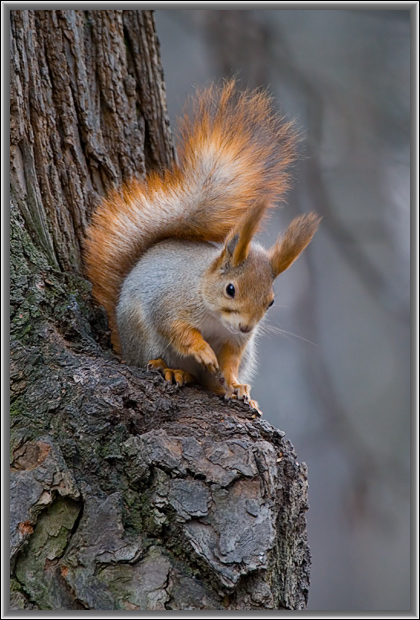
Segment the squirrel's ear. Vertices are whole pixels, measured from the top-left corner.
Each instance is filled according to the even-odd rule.
[[[289,226],[283,236],[279,237],[275,244],[269,249],[268,253],[275,279],[281,273],[287,269],[307,246],[310,242],[317,229],[321,219],[316,213],[310,212],[309,214],[303,215],[294,219]]]
[[[229,262],[232,267],[239,265],[244,262],[248,255],[251,241],[255,233],[266,210],[267,206],[262,200],[254,204],[227,237],[224,248],[224,252],[229,258]]]

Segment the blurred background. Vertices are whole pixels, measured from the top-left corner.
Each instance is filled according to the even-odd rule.
[[[276,282],[276,300],[259,343],[259,371],[253,383],[253,394],[270,423],[284,430],[309,468],[309,498],[308,525],[313,564],[308,608],[312,610],[406,610],[410,608],[410,314],[409,302],[410,208],[409,166],[410,162],[410,20],[409,10],[173,10],[155,10],[172,127],[187,95],[215,79],[237,75],[242,85],[267,87],[288,119],[295,118],[302,135],[299,162],[294,168],[294,184],[286,205],[273,216],[268,230],[260,239],[268,246],[298,213],[314,210],[323,216],[322,226],[308,249]]]

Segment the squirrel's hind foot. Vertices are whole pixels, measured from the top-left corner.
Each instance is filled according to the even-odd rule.
[[[150,360],[147,365],[148,370],[157,370],[164,376],[165,380],[172,384],[174,383],[179,386],[182,386],[191,383],[195,381],[194,377],[189,373],[181,369],[174,369],[168,368],[166,364],[163,359],[159,358],[159,359]]]

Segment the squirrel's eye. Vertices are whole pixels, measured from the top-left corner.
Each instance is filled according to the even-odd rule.
[[[228,284],[226,288],[226,292],[230,297],[234,298],[235,294],[235,289],[234,285],[230,283],[231,284]]]
[[[274,302],[274,298],[270,303],[267,308],[271,308],[269,307],[273,306]]]

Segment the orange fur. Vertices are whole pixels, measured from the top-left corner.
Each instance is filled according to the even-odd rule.
[[[225,245],[228,252],[233,251],[231,262],[231,266],[237,266],[243,263],[246,259],[248,255],[251,242],[254,235],[267,208],[264,202],[260,201],[251,207],[239,223],[237,227],[231,232]]]
[[[176,351],[185,356],[191,355],[210,372],[213,373],[217,371],[219,366],[217,358],[213,350],[203,337],[199,330],[182,320],[177,320],[172,323],[170,331],[168,335],[168,339]]]
[[[224,383],[228,397],[235,396],[241,400],[245,398],[250,404],[254,408],[258,410],[258,404],[255,400],[250,400],[250,386],[245,383],[240,383],[238,379],[239,368],[245,344],[241,345],[239,343],[227,342],[223,345],[219,356],[220,370]]]
[[[286,231],[283,236],[279,238],[272,248],[268,252],[273,271],[275,277],[287,269],[307,246],[310,242],[318,227],[321,219],[317,214],[310,212],[293,220]]]
[[[213,86],[197,94],[192,103],[191,112],[186,112],[180,123],[179,162],[162,174],[150,173],[144,181],[132,180],[118,190],[111,191],[96,210],[88,227],[84,255],[87,277],[92,281],[94,298],[107,310],[114,348],[119,349],[115,311],[122,283],[141,255],[154,244],[166,238],[176,238],[223,242],[240,219],[251,210],[257,201],[266,209],[282,198],[289,185],[286,169],[295,157],[296,136],[291,124],[283,121],[274,111],[271,99],[263,91],[247,91],[239,93],[233,80],[220,87]],[[246,254],[247,244],[241,246],[241,255]],[[250,225],[250,231],[255,232],[255,226]]]
[[[223,346],[219,355],[220,371],[228,386],[238,383],[237,375],[238,375],[240,363],[245,343],[241,347],[238,343],[227,341]]]

